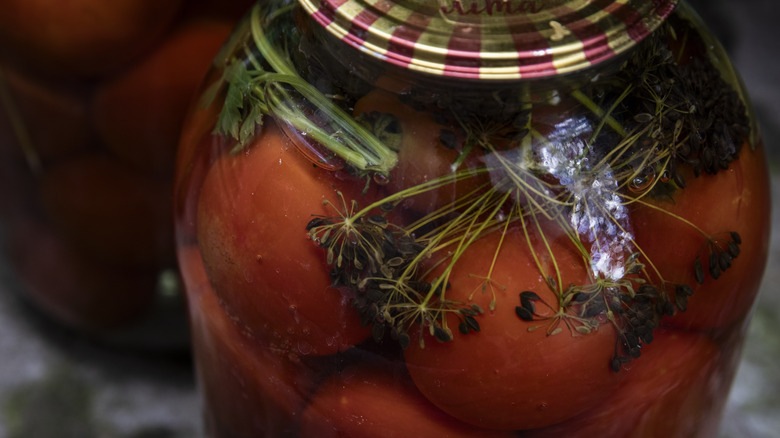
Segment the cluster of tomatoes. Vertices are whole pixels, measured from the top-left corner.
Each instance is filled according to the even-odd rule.
[[[173,165],[180,131],[188,107],[211,62],[239,19],[253,2],[246,0],[121,0],[115,1],[77,0],[64,3],[50,0],[8,0],[0,4],[0,204],[6,256],[26,296],[63,323],[95,334],[132,325],[152,306],[162,270],[176,271],[171,209]]]
[[[548,224],[546,242],[514,225],[471,243],[450,274],[447,298],[482,307],[479,333],[456,334],[451,342],[442,342],[424,332],[424,349],[414,340],[404,350],[388,338],[377,344],[352,305],[350,292],[333,286],[331,267],[337,263],[310,238],[303,226],[313,218],[351,213],[350,199],[363,207],[407,186],[419,185],[447,172],[456,152],[442,147],[439,124],[430,116],[405,105],[393,94],[375,90],[357,102],[356,112],[380,111],[394,115],[404,134],[389,184],[380,187],[340,171],[326,171],[311,163],[270,117],[252,143],[237,153],[218,153],[231,148],[225,139],[209,135],[185,148],[191,158],[204,150],[209,157],[190,170],[189,193],[179,226],[183,232],[179,256],[189,292],[195,347],[207,402],[207,423],[214,436],[254,436],[263,433],[309,437],[412,436],[558,437],[623,436],[711,436],[717,428],[719,412],[731,380],[738,339],[757,292],[766,254],[768,190],[761,147],[743,146],[740,156],[729,168],[714,175],[688,175],[687,187],[667,197],[651,198],[630,207],[631,223],[642,260],[652,260],[652,271],[671,282],[693,285],[686,311],[664,317],[637,358],[616,371],[609,367],[617,346],[615,329],[607,322],[589,334],[563,332],[552,335],[539,321],[523,321],[514,313],[520,291],[534,291],[546,303],[558,303],[539,265],[552,266],[552,260],[531,256],[528,241],[555,254],[558,271],[565,284],[588,282],[581,257],[563,232]],[[701,230],[738,231],[743,251],[722,277],[697,280],[693,262],[706,245]],[[459,182],[425,194],[404,206],[409,211],[451,204],[454,194],[474,189],[474,184]],[[401,213],[389,212],[388,220],[412,222]],[[538,316],[554,317],[554,312],[537,307]]]

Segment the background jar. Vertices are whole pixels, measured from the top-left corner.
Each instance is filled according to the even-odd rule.
[[[404,51],[404,41],[438,5],[406,15],[391,8],[284,2],[258,5],[224,50],[182,140],[175,202],[179,258],[188,292],[197,358],[211,436],[314,435],[328,430],[360,436],[365,426],[395,436],[445,431],[456,436],[594,436],[712,436],[729,387],[767,255],[769,196],[763,148],[738,78],[715,41],[685,4],[631,5],[643,20],[629,21],[624,35],[642,41],[587,45],[590,28],[565,20],[592,11],[551,7],[559,21],[544,15],[544,40],[522,39],[523,44],[552,44],[550,62],[534,58],[513,71],[469,53],[485,54],[486,40],[469,47],[468,30],[480,29],[472,21],[455,22],[451,58],[437,65],[435,49],[419,60]],[[382,19],[397,25],[398,16],[411,17],[392,28],[399,40],[381,40]],[[472,7],[454,3],[443,12],[469,12]],[[587,50],[568,52],[575,36]],[[627,9],[610,11],[628,21]],[[488,4],[474,3],[473,12],[484,11]],[[536,7],[534,2],[520,2],[517,9]]]
[[[7,285],[48,319],[79,333],[112,344],[147,348],[188,349],[187,323],[173,243],[171,203],[173,165],[181,124],[190,101],[213,58],[250,2],[222,2],[191,0],[166,1],[128,0],[108,3],[84,0],[61,5],[55,1],[11,1],[0,6],[0,234]]]

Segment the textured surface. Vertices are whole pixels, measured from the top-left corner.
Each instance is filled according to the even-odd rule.
[[[161,357],[107,349],[61,332],[35,317],[9,293],[8,272],[0,271],[0,427],[0,438],[196,438],[202,436],[199,402],[190,365],[186,357],[174,356]],[[770,259],[742,361],[723,421],[721,438],[769,438],[778,436],[780,400],[780,338],[775,330],[780,321],[780,209],[776,201],[773,211],[774,230],[772,235]],[[696,0],[692,2],[723,40],[741,72],[758,112],[771,162],[774,199],[780,199],[780,55],[775,48],[779,36],[780,15],[774,0],[746,0],[736,2]]]

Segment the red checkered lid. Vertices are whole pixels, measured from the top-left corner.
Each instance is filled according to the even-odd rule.
[[[614,56],[633,46],[658,27],[674,8],[679,0],[627,0],[611,1],[589,0],[298,0],[306,11],[332,34],[349,44],[372,56],[403,67],[432,74],[456,77],[487,79],[512,79],[550,76],[579,70]]]

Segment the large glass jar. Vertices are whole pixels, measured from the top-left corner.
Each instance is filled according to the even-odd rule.
[[[685,3],[657,0],[620,2],[455,0],[451,1],[270,0],[257,3],[217,58],[180,142],[175,195],[176,240],[189,303],[197,369],[205,403],[206,426],[210,437],[294,436],[713,437],[729,390],[766,260],[770,202],[764,152],[744,89],[721,47]]]
[[[70,1],[66,7],[55,1],[4,0],[0,6],[0,265],[3,273],[0,292],[15,291],[43,321],[56,321],[53,327],[114,345],[158,350],[189,351],[186,311],[176,263],[171,202],[174,163],[181,127],[190,103],[214,57],[243,13],[252,5],[246,0],[182,0]]]

